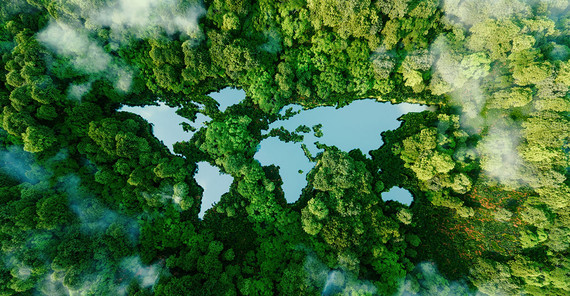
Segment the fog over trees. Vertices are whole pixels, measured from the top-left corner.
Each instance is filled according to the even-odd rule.
[[[254,0],[8,0],[0,8],[0,295],[507,295],[568,295],[570,291],[570,37],[570,2],[547,0],[294,0],[290,1]],[[320,153],[308,156],[316,164],[307,174],[307,184],[295,203],[286,203],[278,167],[261,165],[254,157],[260,142],[269,136],[294,141],[302,132],[322,136],[321,126],[305,126],[295,130],[268,130],[272,123],[295,115],[281,110],[292,103],[307,109],[323,106],[341,107],[368,97],[384,102],[425,104],[431,109],[401,116],[399,128],[379,133],[383,144],[367,153],[319,144]],[[169,148],[154,136],[153,126],[136,114],[118,111],[123,106],[165,105],[178,108],[177,114],[189,120],[181,128],[196,133]],[[229,189],[214,206],[199,216],[204,190],[196,180],[197,164],[205,161],[233,179]],[[208,95],[228,87],[244,90],[247,98],[227,108]],[[397,186],[413,193],[412,205],[382,199],[384,193]],[[201,127],[194,120],[208,116],[208,123]]]

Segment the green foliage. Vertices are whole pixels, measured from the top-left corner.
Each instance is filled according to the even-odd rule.
[[[226,119],[222,122],[213,122],[208,128],[205,135],[205,142],[199,147],[202,151],[207,152],[215,158],[217,163],[222,164],[225,158],[238,152],[242,152],[250,156],[254,151],[255,147],[253,142],[250,140],[253,136],[247,128],[252,121],[251,117],[245,116],[232,116]],[[225,169],[232,173],[229,164],[225,163]]]
[[[36,126],[30,126],[26,128],[26,132],[22,134],[24,145],[24,150],[31,152],[41,152],[50,149],[52,145],[56,142],[55,136],[52,130],[44,126],[34,127]]]
[[[507,58],[506,54],[512,49],[511,41],[520,30],[512,21],[501,21],[488,20],[476,24],[470,29],[471,35],[467,42],[467,47],[475,52],[488,52],[491,59],[494,60],[503,60]]]
[[[454,198],[445,192],[437,192],[448,188],[457,193],[463,194],[467,192],[471,189],[471,179],[465,175],[465,169],[461,167],[456,167],[456,162],[452,156],[455,150],[459,149],[465,142],[465,135],[453,131],[458,128],[457,120],[453,121],[447,116],[440,116],[442,123],[443,129],[429,128],[423,129],[417,134],[402,141],[402,146],[394,151],[405,162],[405,166],[411,169],[424,187],[434,191],[431,195],[433,204],[443,205],[447,204],[447,207],[456,208],[461,205],[457,202],[449,203],[437,200],[448,198]]]
[[[567,5],[566,1],[383,1],[355,0],[231,1],[227,0],[162,2],[125,7],[121,1],[72,1],[14,0],[0,6],[0,166],[0,295],[316,295],[323,294],[380,295],[410,294],[433,295],[472,295],[471,286],[484,294],[567,295],[569,291],[570,212],[568,92],[570,81]],[[383,145],[366,157],[356,149],[348,153],[322,144],[323,151],[314,157],[302,146],[309,160],[315,162],[298,202],[287,204],[277,166],[263,167],[253,156],[270,123],[294,115],[290,110],[278,115],[285,105],[341,107],[361,98],[431,105],[429,111],[404,114],[400,128],[382,133]],[[122,105],[156,104],[156,99],[179,109],[178,114],[193,120],[199,111],[213,119],[188,141],[176,143],[174,156],[152,134],[152,126],[137,115],[115,111]],[[194,179],[197,161],[207,161],[234,177],[231,188],[201,219],[199,215],[203,190]],[[76,57],[55,51],[39,37],[48,24],[62,24],[72,32],[82,32],[89,44],[69,44],[65,35],[58,42],[94,61],[106,55],[99,67],[110,73],[94,73],[77,70]],[[244,89],[247,99],[221,113],[208,93],[228,87]],[[300,142],[305,132],[322,137],[322,126],[300,126],[293,132],[275,128],[267,134],[288,141]],[[395,186],[409,190],[415,198],[410,206],[382,199],[382,193]],[[116,72],[133,74],[131,91],[118,91],[114,87],[125,81]],[[467,286],[446,278],[467,280]],[[427,262],[435,261],[444,274]],[[189,12],[183,18],[175,9]]]
[[[377,35],[380,31],[382,26],[382,20],[378,10],[373,7],[371,1],[359,1],[317,0],[311,0],[306,2],[311,15],[311,21],[314,28],[318,31],[325,27],[331,27],[341,38],[346,39],[350,37],[368,39],[369,47],[373,49],[377,47],[379,42]]]
[[[314,179],[313,184],[314,188],[321,191],[328,191],[337,192],[345,189],[354,188],[363,193],[371,193],[370,182],[370,177],[363,164],[351,160],[347,153],[333,150],[332,151],[326,150],[317,162],[317,164],[312,174]]]

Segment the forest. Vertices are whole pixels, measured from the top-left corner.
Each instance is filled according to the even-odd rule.
[[[570,4],[568,0],[22,0],[6,0],[0,6],[0,295],[328,295],[570,295]],[[358,149],[347,151],[321,144],[323,152],[309,157],[316,165],[307,175],[308,183],[295,203],[285,201],[278,166],[263,166],[252,157],[266,135],[297,141],[295,131],[267,131],[270,124],[292,114],[279,112],[292,103],[307,109],[323,106],[343,107],[355,100],[368,98],[394,103],[417,103],[432,106],[426,111],[402,115],[399,129],[378,133],[384,143],[366,155]],[[147,106],[162,103],[178,109],[177,114],[193,121],[199,113],[212,119],[189,140],[175,143],[173,154],[153,133],[153,126],[136,114],[118,111],[123,105]],[[205,161],[234,177],[230,189],[202,218],[198,218],[203,190],[196,182],[197,163]],[[245,90],[247,99],[222,111],[208,94],[229,87]],[[382,199],[382,194],[394,187],[406,188],[415,196],[411,206]]]

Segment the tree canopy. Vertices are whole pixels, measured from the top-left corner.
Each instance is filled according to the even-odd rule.
[[[568,1],[468,0],[463,1],[361,0],[290,0],[65,1],[12,0],[0,6],[0,295],[509,295],[568,295],[570,291],[570,61],[570,6]],[[279,113],[290,103],[307,109],[323,106],[342,107],[365,97],[384,102],[430,105],[427,111],[403,114],[399,128],[381,133],[383,144],[365,155],[359,150],[346,151],[320,144],[316,156],[308,155],[315,165],[307,175],[307,184],[295,203],[285,201],[279,167],[262,165],[253,158],[261,141],[269,136],[298,143],[306,132],[322,137],[322,125],[268,131],[270,123],[293,116],[292,112]],[[199,129],[185,123],[184,130],[195,131],[190,140],[176,142],[173,153],[155,136],[153,126],[136,114],[118,111],[122,105],[145,106],[161,103],[178,109],[178,114],[192,121],[201,113],[212,119]],[[196,181],[197,162],[206,161],[234,178],[229,190],[200,218],[203,189]],[[247,99],[222,111],[209,94],[227,87],[243,89]],[[414,194],[411,206],[382,198],[392,187],[401,187]]]

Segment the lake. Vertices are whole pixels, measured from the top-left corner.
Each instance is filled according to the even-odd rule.
[[[194,123],[183,117],[175,113],[177,109],[169,107],[162,102],[157,106],[149,106],[139,107],[123,106],[117,111],[123,111],[137,114],[153,125],[153,134],[167,146],[172,153],[173,146],[176,142],[190,140],[195,132],[185,132],[179,123],[185,122],[190,124],[198,130],[207,122],[212,119],[200,113]],[[199,217],[202,218],[206,210],[219,200],[222,194],[228,192],[233,179],[230,175],[220,173],[219,169],[205,162],[200,162],[198,165],[198,171],[195,177],[198,184],[204,189]],[[239,102],[245,98],[245,91],[236,89],[227,88],[209,95],[219,103],[219,110],[223,112],[228,107]]]
[[[150,106],[139,107],[123,106],[118,111],[130,112],[140,116],[153,125],[153,134],[160,140],[161,140],[168,149],[173,153],[173,146],[177,141],[189,140],[193,136],[194,132],[185,132],[180,124],[183,122],[190,124],[198,130],[199,129],[204,126],[204,122],[211,121],[209,117],[199,113],[194,123],[183,117],[182,117],[175,113],[177,109],[176,108],[172,108],[161,102],[158,106],[148,105]]]
[[[392,200],[397,201],[403,204],[408,206],[412,203],[413,199],[413,197],[411,193],[407,190],[399,187],[393,187],[387,192],[383,192],[382,195],[382,199],[385,201]]]
[[[198,162],[198,171],[195,177],[197,183],[204,189],[199,217],[199,218],[203,218],[204,213],[211,208],[214,203],[218,202],[223,194],[229,191],[230,186],[234,179],[230,175],[221,173],[219,169],[206,162]]]
[[[276,121],[270,125],[270,130],[282,126],[289,131],[293,131],[300,125],[311,127],[318,124],[322,124],[322,137],[316,137],[313,131],[304,135],[303,143],[286,143],[274,138],[269,138],[262,141],[255,157],[262,165],[274,164],[280,167],[280,174],[283,180],[283,191],[288,202],[293,204],[298,198],[302,190],[307,184],[306,175],[314,165],[305,156],[300,144],[305,143],[314,157],[320,150],[313,143],[317,141],[327,145],[333,145],[344,151],[349,151],[356,148],[360,149],[366,156],[370,150],[378,149],[382,144],[381,132],[398,128],[402,123],[396,119],[409,112],[420,112],[426,110],[427,106],[406,103],[398,104],[379,102],[373,99],[356,100],[345,107],[338,109],[334,107],[319,107],[308,110],[302,110],[301,106],[293,105],[285,108],[292,107],[294,111],[301,110],[300,113],[286,120]],[[397,190],[388,194],[391,199],[405,201],[409,200],[410,193]]]
[[[275,137],[265,139],[260,144],[254,158],[264,165],[278,165],[280,169],[285,197],[289,203],[294,203],[299,197],[302,190],[307,184],[306,175],[315,165],[305,157],[301,144],[305,144],[314,157],[320,150],[314,145],[316,141],[328,145],[333,145],[344,151],[349,151],[358,147],[366,156],[369,152],[382,146],[381,132],[398,128],[401,122],[396,119],[407,112],[420,112],[426,110],[426,106],[414,104],[394,104],[368,99],[355,101],[342,108],[325,106],[303,111],[301,106],[293,105],[285,107],[282,112],[288,108],[301,112],[286,120],[279,120],[271,124],[269,130],[282,126],[292,132],[301,124],[310,128],[321,123],[322,136],[318,138],[313,130],[305,134],[302,143],[284,142]],[[124,106],[118,111],[132,112],[139,115],[152,124],[154,135],[159,139],[172,151],[172,145],[178,141],[189,140],[195,132],[185,132],[179,123],[186,122],[199,129],[204,126],[204,123],[210,121],[209,117],[199,114],[197,120],[193,123],[175,113],[176,109],[161,103],[157,106],[134,107]],[[197,182],[203,187],[204,191],[200,216],[228,190],[232,180],[231,176],[222,173],[215,167],[203,162],[198,164]],[[245,98],[245,92],[239,89],[225,88],[219,92],[210,94],[219,104],[219,110],[223,112],[228,107],[238,103]],[[396,200],[409,206],[413,198],[407,190],[395,187],[382,195],[384,200]]]

